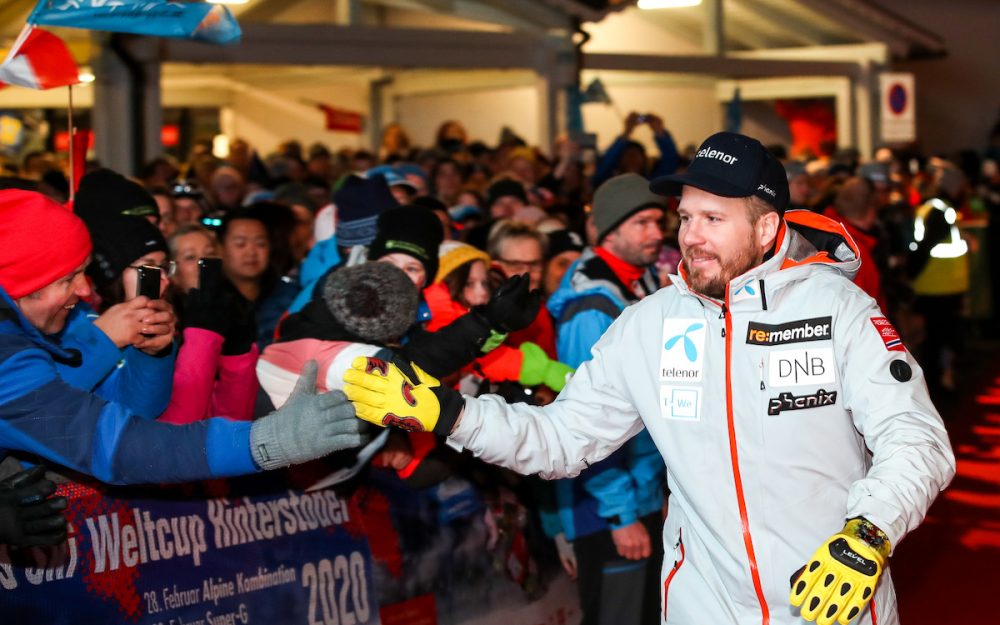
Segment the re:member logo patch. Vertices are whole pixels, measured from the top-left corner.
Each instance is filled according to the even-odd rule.
[[[746,343],[753,345],[779,345],[793,343],[826,340],[832,339],[832,316],[800,320],[777,325],[749,322]]]

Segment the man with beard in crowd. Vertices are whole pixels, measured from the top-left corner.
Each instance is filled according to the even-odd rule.
[[[666,462],[670,501],[664,532],[662,622],[671,623],[759,622],[780,625],[898,622],[894,591],[886,566],[893,548],[921,523],[932,501],[954,476],[955,460],[942,420],[931,403],[922,372],[874,301],[849,280],[859,266],[858,248],[838,223],[806,211],[783,212],[788,203],[787,177],[780,163],[753,138],[721,132],[704,141],[686,173],[653,180],[652,192],[680,196],[682,269],[672,285],[623,310],[555,401],[548,406],[508,405],[495,396],[464,397],[405,364],[359,358],[346,376],[345,390],[360,417],[381,425],[392,421],[445,435],[483,460],[547,478],[572,477],[611,454],[645,427]]]

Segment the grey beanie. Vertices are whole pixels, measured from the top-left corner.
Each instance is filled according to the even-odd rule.
[[[347,330],[364,340],[379,344],[402,337],[416,321],[419,297],[416,287],[403,271],[390,263],[380,262],[368,262],[363,264],[334,270],[327,278],[323,290],[323,298],[332,316]]]
[[[667,209],[667,203],[665,198],[650,191],[648,179],[634,173],[626,173],[611,178],[603,183],[595,192],[592,204],[592,213],[597,232],[598,243],[616,227],[636,212],[649,208]]]

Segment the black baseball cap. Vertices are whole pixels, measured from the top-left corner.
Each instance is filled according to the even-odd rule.
[[[742,197],[757,196],[774,206],[782,215],[789,202],[787,175],[782,164],[757,140],[744,135],[728,132],[720,132],[711,136],[702,143],[685,173],[656,178],[650,184],[650,190],[654,193],[667,196],[680,196],[683,185],[689,185],[722,197]]]

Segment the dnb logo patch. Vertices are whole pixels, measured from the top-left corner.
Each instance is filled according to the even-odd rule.
[[[746,343],[753,345],[778,345],[813,341],[828,340],[832,338],[832,316],[800,320],[777,325],[749,322]]]
[[[679,420],[696,421],[700,419],[701,397],[699,388],[688,388],[660,386],[660,408],[662,417]]]
[[[820,388],[815,393],[797,396],[787,392],[782,393],[777,397],[769,399],[768,414],[773,416],[785,411],[808,409],[835,405],[837,397],[837,391],[826,391]]]
[[[888,351],[905,352],[905,348],[897,331],[888,319],[884,317],[872,317],[870,320],[879,336],[882,340],[885,346]]]
[[[703,319],[664,319],[662,334],[660,370],[660,380],[666,382],[701,382],[704,354],[704,344],[707,328]]]
[[[832,347],[815,347],[807,349],[797,349],[773,351],[769,355],[769,382],[771,386],[781,387],[820,384],[832,384],[836,382],[835,365]]]

